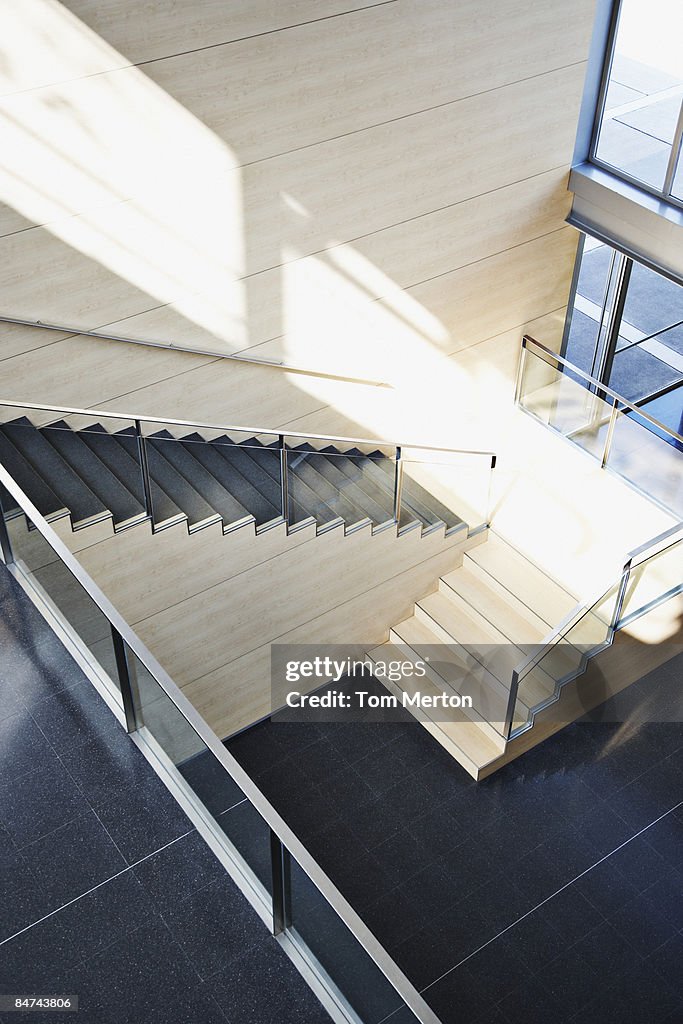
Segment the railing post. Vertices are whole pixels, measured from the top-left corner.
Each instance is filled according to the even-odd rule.
[[[137,719],[133,686],[135,678],[135,668],[128,658],[125,644],[120,634],[113,624],[110,624],[117,671],[118,679],[122,695],[127,733],[134,733],[137,728]]]
[[[616,597],[615,604],[609,628],[609,639],[611,640],[618,627],[621,618],[632,567],[632,558],[625,563]]]
[[[520,403],[525,366],[527,355],[527,336],[524,336],[522,340],[522,345],[515,386],[514,404],[517,405]]]
[[[272,931],[274,936],[280,934],[288,927],[291,920],[291,864],[289,852],[275,832],[271,828],[270,835],[273,920]]]
[[[395,470],[394,493],[394,519],[398,528],[399,524],[401,507],[401,501],[403,474],[402,449],[397,445],[395,452]]]
[[[517,700],[519,684],[519,677],[517,669],[514,669],[512,673],[511,684],[506,710],[503,734],[505,740],[509,740],[512,729],[514,718],[514,712]]]
[[[618,414],[618,404],[615,400],[608,425],[601,463],[601,468],[605,468],[610,454],[616,422],[616,418]]]
[[[287,451],[285,437],[282,433],[279,438],[281,486],[281,497],[282,515],[287,528],[289,528],[289,499],[288,476],[288,468]]]
[[[146,445],[146,440],[143,434],[140,419],[134,420],[142,477],[143,491],[145,503],[145,510],[154,530],[153,503]]]
[[[486,514],[486,526],[489,528],[492,520],[493,506],[493,471],[495,470],[497,462],[497,457],[494,453],[491,458],[488,486]]]
[[[5,518],[5,511],[0,498],[0,553],[5,564],[10,566],[14,561],[14,556]]]

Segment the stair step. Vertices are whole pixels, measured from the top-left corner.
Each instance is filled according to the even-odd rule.
[[[342,467],[343,463],[353,462],[354,458],[338,453],[334,457],[314,449],[310,444],[303,444],[294,449],[305,454],[306,462],[355,510],[357,521],[362,524],[369,522],[375,527],[383,527],[393,522],[393,514],[387,515],[386,511],[381,507],[360,488],[352,476],[346,473]]]
[[[163,449],[164,455],[172,448],[172,460],[175,467],[212,510],[222,518],[225,533],[240,526],[255,523],[255,519],[213,474],[208,471],[197,456],[207,443],[200,435],[194,435],[192,440],[176,439],[167,431],[160,431],[154,436],[165,438],[172,443]]]
[[[404,516],[409,521],[418,520],[422,525],[423,534],[432,532],[441,528],[446,529],[446,521],[441,519],[435,512],[425,505],[411,492],[406,488],[402,488],[401,513],[400,529],[403,529]],[[366,456],[367,461],[363,463],[363,468],[368,477],[384,489],[393,498],[394,492],[395,462],[381,455]],[[354,447],[350,452],[359,455],[364,454]]]
[[[95,423],[87,427],[80,434],[84,442],[144,507],[145,499],[138,449],[137,438],[132,427],[110,435],[101,424]],[[150,485],[154,515],[155,528],[160,529],[186,521],[186,516],[151,476]]]
[[[68,509],[64,503],[45,482],[30,463],[6,436],[3,426],[0,430],[0,461],[26,495],[47,520],[68,515]],[[18,503],[6,492],[8,496],[2,498],[5,513],[18,507]]]
[[[65,461],[99,499],[105,507],[111,511],[115,527],[131,526],[144,520],[146,516],[145,509],[126,486],[115,476],[84,441],[81,432],[75,433],[64,420],[41,429],[42,433]]]
[[[455,642],[459,644],[484,665],[508,692],[512,682],[512,674],[525,660],[525,653],[475,609],[442,592],[438,591],[416,604],[415,615],[431,625],[446,643]],[[528,678],[526,694],[532,706],[545,700],[555,691],[554,681],[544,677],[543,671],[538,671]]]
[[[437,741],[441,743],[472,776],[477,779],[480,769],[500,756],[505,745],[501,737],[493,738],[483,731],[478,723],[473,721],[463,721],[451,722],[442,720],[443,711],[439,710],[432,712],[421,712],[419,719]],[[398,681],[392,682],[382,678],[382,684],[395,693],[405,692],[412,695],[418,692],[428,695],[439,695],[439,688],[426,678],[417,679],[412,675],[405,675]],[[406,646],[393,644],[391,641],[371,650],[367,656],[372,663],[395,661],[404,662],[406,658]]]
[[[504,596],[471,568],[470,563],[463,562],[461,566],[441,579],[439,589],[456,603],[466,608],[473,608],[513,643],[527,654],[538,647],[549,633],[549,625],[538,616],[512,594],[508,593]]]
[[[281,493],[279,482],[275,481],[261,464],[250,458],[246,450],[233,442],[227,435],[222,435],[208,443],[206,451],[202,450],[201,457],[207,467],[216,473],[219,479],[230,492],[255,518],[257,528],[264,529],[275,523],[282,522]],[[212,450],[221,461],[222,469],[209,454]]]
[[[549,626],[549,631],[557,626],[577,603],[576,599],[555,581],[546,575],[541,569],[492,531],[488,531],[487,541],[466,553],[465,559],[470,569],[504,597],[511,593]]]
[[[150,472],[158,481],[181,509],[187,517],[188,529],[190,533],[220,521],[220,516],[185,477],[178,465],[183,461],[182,455],[183,450],[179,442],[170,435],[171,440],[166,439],[160,431],[147,436],[147,453]]]
[[[493,741],[502,736],[509,696],[509,687],[504,686],[489,670],[463,646],[453,641],[446,643],[439,632],[427,622],[413,615],[390,630],[390,641],[400,646],[405,644],[412,649],[419,658],[430,658],[430,679],[446,691],[472,696],[473,706],[471,716]],[[520,707],[519,717],[526,721],[528,709]]]
[[[450,531],[464,524],[454,511],[446,506],[410,476],[406,468],[406,460],[402,477],[402,500],[415,510],[418,505],[423,507],[437,520],[446,524],[446,529]],[[394,464],[392,460],[385,458],[380,458],[376,462],[385,473],[389,473],[393,482]]]
[[[327,458],[328,462],[349,480],[366,498],[370,504],[364,504],[365,510],[376,509],[372,517],[376,527],[380,529],[394,524],[394,508],[393,493],[372,479],[371,475],[364,472],[365,455],[351,455],[347,452],[340,453],[338,449],[330,445],[320,451]],[[419,520],[410,514],[408,509],[400,526],[408,528],[420,525]]]
[[[313,518],[318,525],[318,533],[345,524],[344,516],[327,502],[329,498],[336,498],[331,487],[309,466],[302,464],[296,465],[295,460],[290,457],[288,461],[289,519],[291,526],[301,526]],[[241,444],[242,450],[280,485],[281,479],[280,454],[278,449],[269,446]],[[344,509],[349,516],[349,521],[356,525],[357,516],[350,508],[339,501],[336,506]]]
[[[3,432],[70,512],[73,528],[77,529],[110,518],[111,514],[100,500],[77,475],[36,427],[27,418],[23,417],[3,425]]]

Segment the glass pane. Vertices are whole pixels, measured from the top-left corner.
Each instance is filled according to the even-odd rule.
[[[679,200],[683,202],[683,148],[679,153],[679,155],[677,167],[672,185],[672,194]]]
[[[671,365],[667,358],[678,363],[679,359],[674,352],[669,353],[665,347],[653,341],[646,341],[638,345],[632,345],[615,353],[608,386],[630,402],[637,402],[679,380],[683,375],[679,369]],[[656,345],[657,354],[652,353]]]
[[[681,602],[669,599],[679,593],[683,584],[683,544],[680,540],[633,568],[630,574],[620,618],[628,633],[642,643],[651,644],[661,644],[675,640],[680,630]]]
[[[581,674],[585,666],[587,656],[601,647],[608,638],[618,591],[616,583],[603,598],[583,613],[533,665],[524,669],[520,676],[512,728],[517,728],[529,720],[530,712],[552,701],[561,686]],[[562,709],[558,705],[558,714],[562,714]]]
[[[674,325],[683,323],[683,288],[644,266],[634,263],[631,272],[626,299],[624,306],[623,319],[641,335],[653,335]],[[630,340],[639,340],[637,335]]]
[[[128,648],[128,659],[134,670],[134,678],[136,711],[140,726],[146,729],[181,774],[206,811],[223,832],[243,861],[242,865],[260,886],[261,891],[270,893],[272,886],[270,860],[270,829],[222,764],[208,748],[163,689],[132,651]]]
[[[54,551],[50,544],[23,514],[12,514],[6,521],[15,561],[48,607],[54,608],[59,615],[65,619],[73,631],[75,639],[86,647],[104,682],[121,705],[121,699],[110,624],[108,619]]]
[[[445,524],[448,534],[467,529],[474,530],[488,522],[489,510],[489,492],[491,484],[491,458],[485,455],[437,453],[433,455],[428,452],[415,453],[404,448],[401,499],[402,519],[417,518],[429,529],[438,524]]]
[[[300,442],[287,451],[287,464],[289,519],[290,526],[301,526],[315,522],[319,532],[343,525],[347,532],[364,527],[379,530],[393,525],[395,459],[383,450],[375,449],[366,453],[343,444],[322,446],[319,440],[314,443]]]
[[[681,443],[669,438],[662,430],[658,433],[634,412],[620,412],[617,418],[607,465],[611,469],[679,515],[683,515],[683,474],[681,470]]]
[[[291,929],[361,1020],[366,1024],[378,1024],[390,1014],[401,1011],[389,1019],[412,1024],[417,1020],[396,991],[299,865],[292,856],[291,861]]]
[[[529,347],[526,354],[520,393],[520,405],[542,422],[553,427],[585,450],[598,458],[602,458],[612,407],[611,400],[605,401],[572,378],[571,373],[551,365]]]
[[[622,0],[614,52],[596,154],[599,159],[649,186],[659,190],[663,186],[683,91],[683,76],[680,58],[680,39],[683,32],[683,10],[678,0]]]
[[[210,432],[187,430],[176,436],[183,429],[174,425],[173,430],[155,429],[145,437],[150,475],[152,480],[155,527],[160,528],[178,521],[186,521],[190,532],[215,525],[227,532],[251,521],[260,530],[281,522],[282,512],[279,453],[270,435],[263,438],[219,435],[209,437]]]

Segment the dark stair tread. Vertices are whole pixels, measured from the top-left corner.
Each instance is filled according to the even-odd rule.
[[[74,432],[63,420],[41,430],[43,434],[74,471],[112,513],[115,525],[142,520],[145,516],[145,508],[84,441],[81,432]]]
[[[234,444],[227,436],[223,435],[207,443],[206,449],[201,451],[201,457],[209,470],[214,473],[235,498],[254,516],[258,527],[282,519],[280,488],[265,471],[255,468],[244,451]]]
[[[448,529],[462,522],[454,513],[447,509],[423,488],[411,481],[404,472],[402,480],[401,499],[401,511],[405,507],[420,519],[428,529],[435,529],[443,524]],[[395,465],[393,460],[389,459],[380,452],[369,454],[366,470],[376,481],[384,481],[393,494]]]
[[[394,506],[394,484],[392,476],[385,478],[383,473],[379,479],[374,478],[375,468],[370,466],[368,471],[368,457],[358,449],[352,449],[348,451],[356,453],[349,459],[335,459],[335,463],[339,462],[344,468],[347,473],[352,474],[361,488],[369,493],[375,501],[387,510],[393,524]],[[405,531],[425,525],[421,517],[403,502],[400,509],[399,530]],[[322,450],[327,454],[332,455],[338,454],[340,450],[331,445]]]
[[[47,439],[27,418],[23,417],[4,425],[3,430],[15,446],[54,492],[69,510],[74,527],[107,518],[110,514],[105,506],[64,460]]]
[[[155,436],[161,436],[176,442],[168,448],[172,449],[174,465],[190,484],[221,517],[226,527],[254,522],[254,517],[230,492],[218,478],[205,467],[200,458],[201,451],[207,444],[207,440],[197,434],[176,440],[168,431],[160,431]]]
[[[146,437],[148,463],[151,474],[187,516],[189,531],[219,520],[220,516],[186,478],[178,466],[184,451],[177,439],[167,440],[157,433]]]
[[[111,434],[98,422],[89,426],[82,434],[83,439],[98,457],[127,488],[144,507],[145,501],[137,438],[133,427]],[[151,476],[150,485],[155,525],[159,527],[185,521],[187,517]]]
[[[0,461],[41,514],[47,518],[67,514],[68,510],[64,503],[45,482],[30,463],[6,436],[3,426],[0,430]],[[6,491],[7,497],[2,499],[10,503],[4,506],[6,512],[19,507],[17,501]]]
[[[356,457],[350,456],[331,448],[324,452],[316,449],[308,443],[304,443],[295,450],[307,452],[307,462],[372,522],[373,526],[383,526],[393,522],[393,502],[386,500],[386,495],[377,488],[377,494],[381,493],[383,499],[381,503],[361,485],[362,471],[360,467],[353,464],[359,461]]]
[[[301,463],[297,466],[291,457],[288,461],[288,477],[290,520],[292,525],[313,517],[318,524],[328,528],[345,522],[350,526],[356,525],[364,517],[340,500],[327,483],[311,468]],[[280,460],[279,447],[248,444],[243,442],[240,446],[252,460],[256,461],[279,482],[280,476]],[[346,511],[348,518],[342,514],[342,507]]]

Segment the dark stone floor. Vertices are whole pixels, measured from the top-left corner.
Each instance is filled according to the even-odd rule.
[[[5,568],[0,565],[0,994],[79,995],[79,1013],[4,1013],[0,1021],[14,1024],[24,1017],[32,1022],[76,1020],[81,1024],[139,1024],[322,1024],[330,1018],[138,750]]]
[[[476,784],[416,721],[299,724],[261,723],[228,744],[318,860],[446,1024],[532,1024],[536,1021],[581,1024],[672,1024],[683,1020],[683,728],[681,716],[683,656],[679,656],[582,722],[574,724],[484,782]]]

